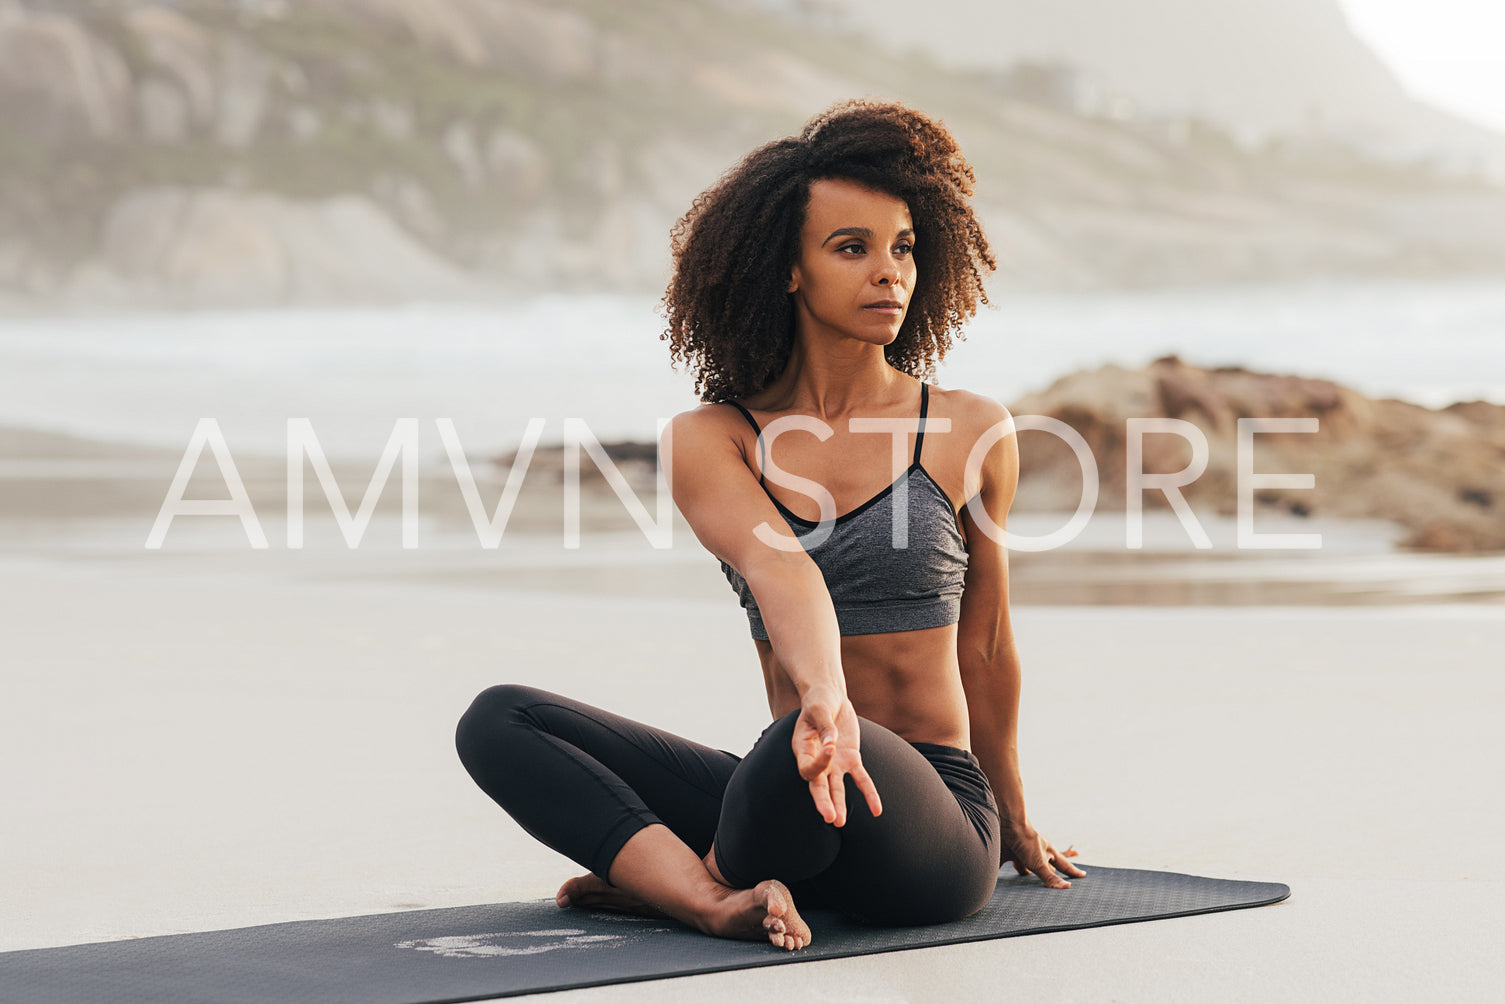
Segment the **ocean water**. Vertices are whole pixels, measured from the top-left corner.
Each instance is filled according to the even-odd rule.
[[[0,318],[0,423],[182,449],[201,418],[213,417],[234,453],[281,455],[289,418],[310,418],[329,457],[378,455],[398,418],[418,417],[425,454],[443,455],[434,419],[452,419],[467,453],[477,457],[515,446],[531,417],[545,419],[544,442],[559,442],[565,417],[583,418],[600,440],[653,437],[659,420],[695,404],[689,375],[671,370],[653,297],[549,296],[509,305],[415,304],[394,309],[282,310],[157,315]],[[1003,294],[974,321],[939,373],[942,385],[966,387],[1008,402],[1073,370],[1113,363],[1135,367],[1170,352],[1201,365],[1233,365],[1335,379],[1369,394],[1400,397],[1430,406],[1479,397],[1505,404],[1505,280],[1355,281],[1139,292]]]

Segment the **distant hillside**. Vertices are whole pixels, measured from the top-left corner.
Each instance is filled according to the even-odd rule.
[[[942,67],[925,57],[875,58],[872,43],[844,29],[708,0],[308,0],[0,2],[0,306],[216,305],[343,302],[541,292],[548,289],[659,289],[667,273],[667,230],[692,197],[751,146],[791,131],[832,100],[865,95],[901,98],[947,120],[979,170],[981,208],[1003,263],[995,286],[1077,287],[1274,279],[1314,274],[1403,275],[1505,272],[1505,193],[1484,183],[1370,159],[1343,145],[1277,140],[1249,149],[1211,119],[1131,118],[1073,113],[1006,73]]]

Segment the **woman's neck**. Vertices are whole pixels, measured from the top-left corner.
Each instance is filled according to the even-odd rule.
[[[886,360],[883,346],[846,339],[833,345],[813,345],[810,340],[797,335],[791,356],[783,372],[767,387],[756,395],[757,402],[767,410],[798,412],[826,420],[847,416],[856,411],[870,411],[895,396],[901,386],[909,382],[911,378],[892,367]]]

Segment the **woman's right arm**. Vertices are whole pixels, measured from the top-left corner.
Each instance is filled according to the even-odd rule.
[[[750,469],[742,444],[741,419],[725,407],[710,405],[676,416],[666,430],[664,448],[674,501],[704,547],[742,574],[757,601],[774,653],[799,694],[801,707],[793,742],[799,769],[823,818],[841,827],[846,819],[844,775],[851,775],[875,816],[882,811],[877,792],[861,763],[857,719],[847,695],[841,660],[840,634],[832,602],[819,569],[803,550]],[[783,549],[760,540],[759,526],[785,540]]]

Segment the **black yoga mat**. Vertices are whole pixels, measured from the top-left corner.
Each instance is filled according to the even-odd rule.
[[[559,908],[547,901],[412,911],[24,951],[0,953],[0,1000],[44,1004],[83,1002],[159,1004],[287,1001],[302,1004],[434,1004],[894,951],[1267,905],[1288,897],[1286,885],[1213,879],[1163,872],[1093,867],[1067,891],[1046,890],[1035,877],[1001,876],[992,900],[980,913],[960,922],[921,928],[869,928],[820,910],[805,914],[814,934],[811,947],[791,953],[764,943],[726,941],[705,936],[668,921]]]

